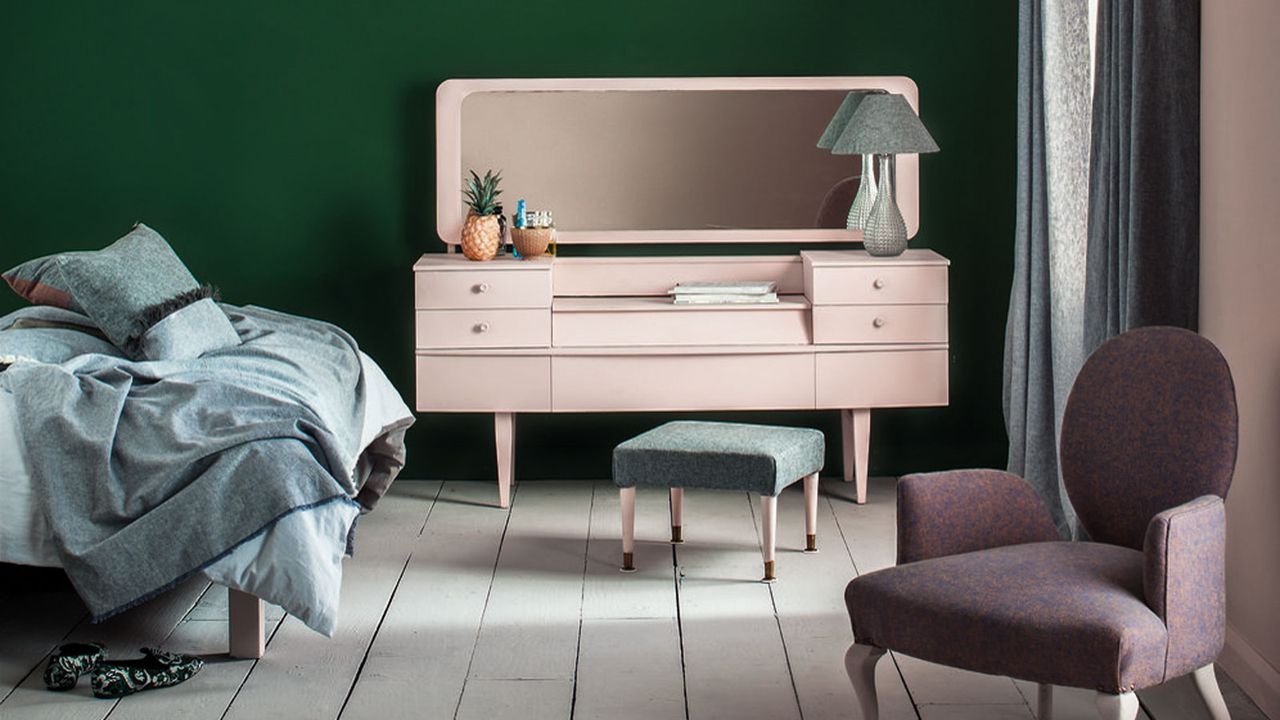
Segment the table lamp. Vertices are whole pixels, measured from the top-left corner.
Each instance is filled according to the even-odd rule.
[[[907,248],[906,227],[894,196],[896,153],[935,153],[940,149],[902,94],[865,94],[832,147],[833,154],[879,155],[879,182],[877,195],[863,227],[864,247],[869,254],[877,256],[897,256]]]
[[[877,195],[873,156],[865,153],[862,157],[862,167],[858,190],[847,216],[846,228],[850,230],[859,230],[863,228]],[[847,94],[818,141],[816,146],[823,149],[832,149],[838,139],[844,131],[862,100],[868,94],[885,92],[880,90],[855,90]]]

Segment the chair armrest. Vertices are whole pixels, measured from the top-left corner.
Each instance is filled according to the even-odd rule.
[[[1060,535],[1047,510],[1033,488],[1022,478],[1004,471],[978,469],[909,475],[902,478],[897,485],[897,563],[902,564],[937,557],[1015,544],[1061,540]]]
[[[1225,510],[1223,500],[1215,495],[1206,495],[1155,515],[1149,522],[1144,543],[1144,591],[1147,604],[1165,623],[1168,630],[1168,650],[1166,664],[1166,678],[1176,677],[1206,665],[1214,660],[1223,646],[1225,634]]]

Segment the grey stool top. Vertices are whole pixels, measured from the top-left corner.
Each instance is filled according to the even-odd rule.
[[[822,432],[814,429],[731,423],[691,421],[677,421],[667,423],[624,442],[616,447],[613,454],[613,480],[621,488],[637,486],[744,490],[774,497],[790,484],[820,470],[824,463],[825,440]]]

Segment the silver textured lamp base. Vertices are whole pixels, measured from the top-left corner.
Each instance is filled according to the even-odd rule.
[[[905,223],[894,197],[894,155],[880,155],[880,179],[877,197],[863,228],[863,239],[864,249],[872,256],[900,256],[907,248],[907,240]]]
[[[846,228],[850,230],[860,230],[864,228],[878,194],[874,170],[874,157],[870,154],[863,154],[862,159],[862,166],[859,187],[848,214]]]

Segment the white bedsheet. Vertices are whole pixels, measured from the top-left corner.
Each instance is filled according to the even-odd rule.
[[[233,552],[204,569],[203,574],[213,581],[249,592],[284,608],[315,630],[331,636],[336,626],[336,609],[325,593],[317,592],[321,587],[335,587],[340,577],[346,534],[360,510],[351,503],[335,502],[285,516],[265,533],[238,546]],[[50,532],[41,512],[37,508],[17,435],[17,419],[12,396],[0,388],[0,562],[52,567],[60,565]],[[360,442],[361,452],[387,427],[411,416],[411,412],[379,366],[362,352],[360,358],[368,391]]]

